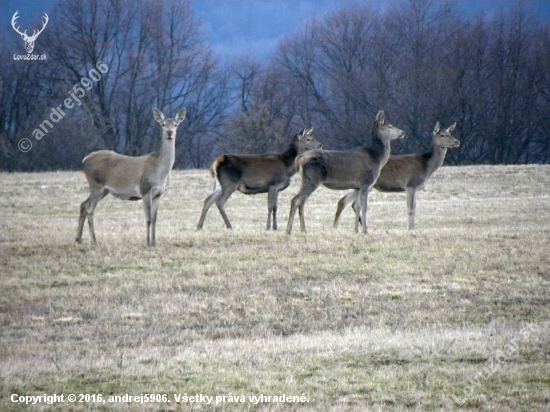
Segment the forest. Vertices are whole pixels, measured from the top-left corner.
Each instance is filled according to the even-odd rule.
[[[185,0],[138,2],[127,0],[60,0],[50,15],[50,23],[37,40],[34,54],[45,55],[46,59],[26,60],[15,57],[26,52],[20,35],[10,27],[1,27],[0,64],[0,171],[79,170],[84,155],[102,148],[133,156],[157,150],[161,133],[153,118],[154,106],[173,116],[181,107],[187,107],[187,119],[179,127],[175,168],[205,168],[222,152],[259,153],[284,149],[291,135],[304,127],[314,127],[314,136],[328,149],[341,150],[368,144],[372,122],[378,110],[385,109],[391,122],[407,132],[407,138],[392,145],[392,153],[424,152],[430,150],[431,132],[437,120],[445,127],[456,121],[461,147],[448,153],[446,165],[550,163],[550,27],[527,2],[518,1],[512,8],[494,15],[464,12],[459,1],[407,0],[382,10],[366,5],[346,5],[335,12],[305,22],[279,43],[275,53],[263,61],[251,55],[224,62],[213,52],[198,18]],[[33,145],[27,152],[21,146],[22,138]]]

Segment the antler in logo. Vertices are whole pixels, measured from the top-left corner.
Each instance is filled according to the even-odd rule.
[[[33,30],[33,34],[30,36],[27,35],[26,30],[24,32],[20,32],[19,27],[16,27],[16,21],[18,17],[18,10],[12,17],[11,23],[13,28],[17,33],[21,35],[21,36],[25,42],[25,46],[28,54],[31,54],[33,51],[36,39],[46,26],[49,20],[48,16],[45,12],[44,17],[43,27],[39,30]]]

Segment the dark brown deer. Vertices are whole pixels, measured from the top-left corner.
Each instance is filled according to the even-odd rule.
[[[409,221],[409,230],[413,230],[415,226],[416,194],[418,190],[424,189],[429,178],[443,163],[448,148],[459,148],[460,142],[451,135],[456,126],[456,122],[446,129],[441,130],[438,121],[433,129],[433,146],[431,151],[421,155],[414,154],[400,155],[392,155],[382,170],[374,188],[382,192],[406,192]],[[350,190],[338,203],[333,226],[337,229],[340,216],[347,204],[354,202],[353,208],[358,207],[355,203],[357,195],[356,190]]]
[[[355,231],[358,232],[358,224],[361,212],[363,233],[367,233],[366,215],[368,194],[378,177],[382,168],[390,156],[390,141],[404,137],[406,133],[387,122],[384,111],[378,111],[372,130],[372,147],[357,148],[349,151],[338,151],[316,150],[303,154],[296,159],[296,167],[302,174],[302,185],[298,194],[292,199],[290,212],[286,232],[291,234],[293,221],[296,211],[299,207],[301,232],[305,232],[304,205],[309,196],[322,184],[326,187],[335,190],[352,189],[357,190],[358,194],[357,200],[360,206],[356,209],[356,216]]]
[[[258,155],[246,154],[227,154],[219,156],[213,163],[210,169],[211,176],[215,179],[215,187],[213,193],[205,199],[201,216],[196,230],[202,229],[206,214],[210,208],[215,202],[228,230],[233,228],[225,212],[224,205],[233,192],[237,190],[245,194],[251,194],[268,193],[268,212],[266,230],[277,230],[277,202],[278,192],[288,187],[292,177],[296,172],[294,164],[295,158],[300,154],[308,150],[318,149],[323,146],[311,136],[313,129],[304,129],[294,136],[290,145],[284,153],[271,153]],[[273,216],[273,222],[271,225],[271,216]]]

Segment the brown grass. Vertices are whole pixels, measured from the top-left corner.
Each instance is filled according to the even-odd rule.
[[[264,231],[267,209],[266,196],[234,195],[225,206],[235,230],[227,231],[215,207],[209,211],[203,232],[194,231],[203,203],[213,186],[207,170],[174,172],[171,189],[160,204],[156,249],[145,249],[145,226],[141,202],[122,202],[110,197],[101,202],[94,217],[99,246],[92,249],[86,226],[83,245],[74,244],[79,204],[88,196],[83,173],[0,174],[0,410],[28,410],[25,405],[10,402],[11,395],[71,394],[138,395],[145,393],[167,393],[171,403],[135,404],[91,403],[55,405],[58,410],[305,410],[346,411],[385,410],[467,410],[530,411],[549,410],[550,396],[550,227],[550,166],[477,167],[441,168],[418,198],[416,232],[407,231],[405,195],[371,193],[368,236],[354,234],[351,208],[344,212],[339,230],[330,229],[340,192],[318,189],[306,204],[307,234]],[[175,403],[173,394],[244,395],[247,402],[212,405]],[[248,396],[261,395],[306,395],[308,403],[248,403]],[[279,226],[285,228],[291,196],[298,191],[299,179],[279,197]],[[485,371],[491,359],[502,361],[489,377]],[[452,400],[470,394],[461,408]],[[41,403],[29,410],[46,410],[54,407]]]

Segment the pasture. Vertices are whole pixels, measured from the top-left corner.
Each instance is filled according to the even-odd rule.
[[[94,213],[98,247],[92,248],[87,224],[81,245],[74,244],[80,204],[89,195],[83,172],[0,174],[0,410],[5,411],[34,410],[233,410],[390,411],[413,410],[550,411],[550,166],[476,166],[440,168],[417,198],[416,231],[407,231],[405,194],[369,194],[368,235],[353,234],[353,211],[345,209],[338,230],[331,229],[338,199],[345,193],[319,188],[305,205],[308,234],[301,234],[297,224],[291,237],[284,234],[291,198],[299,189],[299,177],[279,196],[279,232],[266,232],[267,195],[246,196],[236,192],[225,205],[234,229],[227,231],[216,208],[211,208],[202,231],[194,231],[205,199],[214,186],[207,170],[174,171],[170,189],[161,201],[157,226],[157,248],[145,248],[145,221],[141,202],[125,202],[107,196]],[[11,401],[12,395],[56,394],[118,395],[167,394],[170,403],[41,403],[30,407]],[[174,395],[227,396],[223,403],[177,402]],[[305,396],[307,402],[248,401],[258,396]]]

